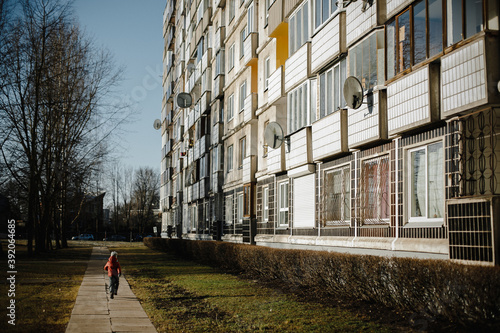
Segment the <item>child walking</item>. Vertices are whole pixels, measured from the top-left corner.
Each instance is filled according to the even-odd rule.
[[[119,278],[121,275],[121,267],[118,261],[117,256],[118,256],[117,252],[113,251],[110,256],[104,268],[108,273],[109,278],[110,298],[113,299],[115,294],[116,296],[119,284]]]

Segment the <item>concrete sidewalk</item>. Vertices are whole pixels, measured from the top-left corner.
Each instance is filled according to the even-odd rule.
[[[103,268],[111,252],[105,247],[94,247],[73,309],[69,323],[66,330],[67,333],[80,332],[157,332],[138,300],[132,292],[128,283],[122,274],[120,280],[118,294],[114,299],[110,299],[108,286],[109,280],[107,273]]]

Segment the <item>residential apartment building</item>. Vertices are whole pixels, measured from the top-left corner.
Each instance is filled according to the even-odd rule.
[[[187,1],[167,1],[164,17],[165,53],[163,119],[162,182],[163,231],[170,225],[179,237],[198,239],[216,239],[276,247],[341,250],[361,253],[424,253],[428,256],[492,264],[499,261],[500,193],[500,131],[499,6],[498,0],[359,0],[355,1],[309,0],[243,0]],[[344,97],[344,82],[354,76],[363,90],[363,103],[357,108],[348,107]],[[174,99],[181,91],[191,94],[194,106],[181,109]]]

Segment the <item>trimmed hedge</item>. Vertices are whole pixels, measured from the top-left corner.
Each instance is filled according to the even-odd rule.
[[[356,255],[329,252],[276,249],[257,246],[211,241],[196,241],[177,239],[145,238],[144,243],[150,248],[167,252],[172,252],[181,257],[198,261],[235,273],[243,273],[249,277],[266,281],[282,282],[293,288],[302,288],[327,297],[331,295],[343,298],[359,299],[381,303],[389,307],[423,313],[429,316],[441,317],[464,325],[479,324],[490,327],[500,327],[500,267],[492,267],[463,265],[449,261]]]

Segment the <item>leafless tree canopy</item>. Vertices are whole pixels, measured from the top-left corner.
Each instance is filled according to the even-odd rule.
[[[58,246],[65,246],[67,225],[77,218],[69,213],[77,211],[70,204],[88,189],[93,177],[97,174],[106,155],[109,151],[107,141],[114,128],[121,123],[119,108],[108,104],[106,99],[120,79],[120,70],[116,68],[109,53],[97,48],[82,32],[75,22],[68,2],[57,0],[22,0],[15,17],[11,12],[8,21],[3,21],[3,12],[0,17],[2,31],[0,60],[0,186],[14,182],[17,188],[16,193],[8,193],[8,197],[19,196],[25,198],[27,228],[30,251],[35,236],[35,251],[45,251],[50,245],[50,235],[55,234]],[[0,3],[0,9],[10,2],[5,0]]]

